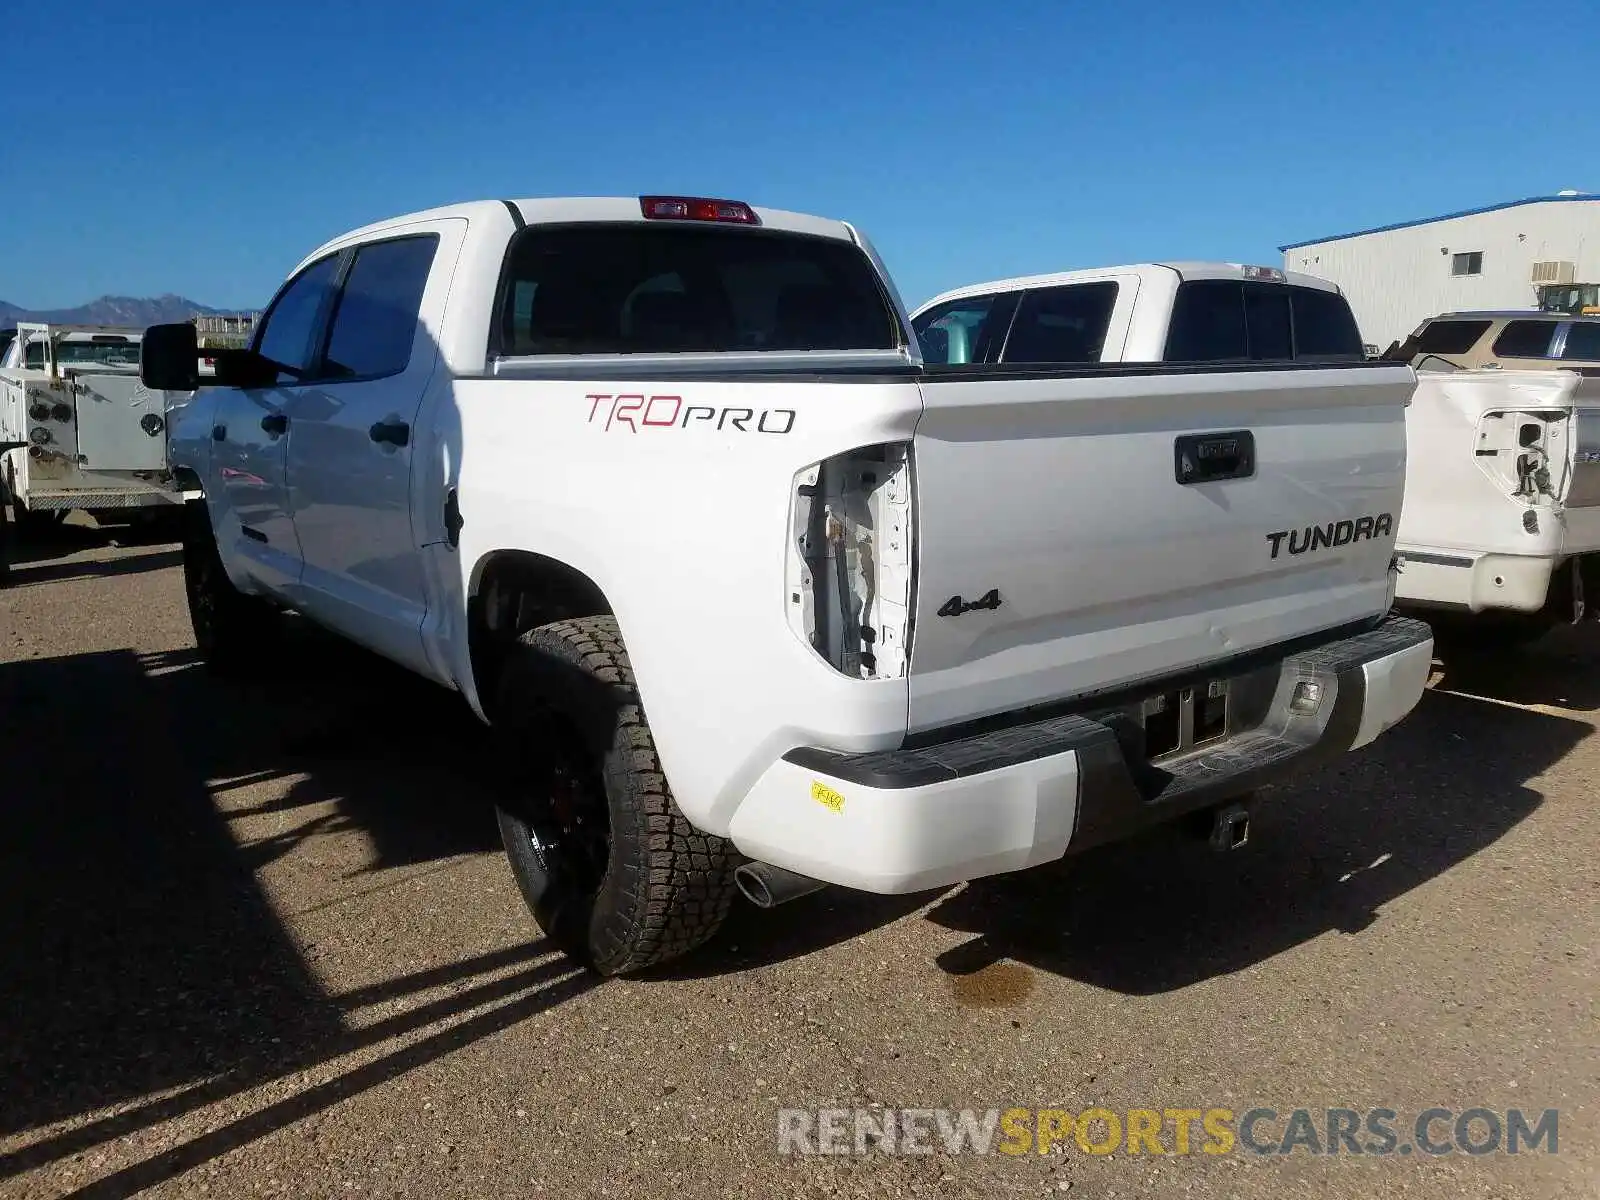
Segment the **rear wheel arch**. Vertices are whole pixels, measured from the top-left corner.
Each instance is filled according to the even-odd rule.
[[[470,577],[467,600],[468,641],[474,689],[491,723],[502,667],[524,633],[550,623],[578,618],[616,615],[602,587],[586,572],[564,561],[527,550],[503,549],[488,553],[478,560]]]

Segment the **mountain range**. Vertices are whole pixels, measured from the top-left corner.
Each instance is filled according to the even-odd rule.
[[[144,327],[161,323],[188,320],[194,313],[207,314],[231,313],[239,310],[213,308],[177,295],[169,294],[151,298],[139,298],[107,295],[73,308],[52,310],[32,310],[0,300],[0,329],[12,327],[19,321],[36,321],[58,323],[125,325]]]

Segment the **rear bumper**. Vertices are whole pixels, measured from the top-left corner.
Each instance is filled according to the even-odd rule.
[[[1595,549],[1564,550],[1541,555],[1520,555],[1402,548],[1399,552],[1402,561],[1395,592],[1395,602],[1406,607],[1427,608],[1473,613],[1498,612],[1540,614],[1552,601],[1566,599],[1567,583],[1560,575],[1574,558],[1600,558]],[[1586,576],[1593,569],[1585,566]]]
[[[1152,765],[1144,757],[1142,725],[1128,717],[1126,697],[1116,707],[1057,716],[895,751],[845,754],[809,747],[791,751],[764,773],[735,812],[728,833],[740,853],[827,882],[878,893],[906,893],[1035,866],[1182,816],[1364,746],[1409,713],[1422,697],[1432,660],[1432,632],[1422,621],[1392,616],[1375,629],[1224,674],[1241,703],[1243,718],[1226,738]],[[1312,711],[1296,711],[1290,704],[1300,683],[1320,685],[1320,699]]]
[[[1524,555],[1400,549],[1401,566],[1396,587],[1396,602],[1477,613],[1494,610],[1533,613],[1543,608],[1548,596],[1552,575],[1561,560],[1560,554]]]

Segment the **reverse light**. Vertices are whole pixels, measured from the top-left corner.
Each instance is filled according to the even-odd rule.
[[[1275,282],[1286,282],[1286,276],[1282,270],[1272,267],[1247,265],[1242,268],[1243,278],[1248,279],[1254,279]]]
[[[1290,703],[1291,710],[1297,713],[1306,714],[1313,713],[1320,707],[1323,696],[1322,684],[1312,681],[1300,681],[1295,686]]]
[[[790,629],[835,669],[855,679],[904,678],[909,666],[914,579],[913,478],[909,443],[893,443],[860,448],[808,466],[795,476],[787,551],[785,602]]]
[[[761,225],[760,219],[749,205],[742,202],[708,198],[657,196],[644,196],[640,198],[642,215],[647,219],[684,220],[752,225]]]

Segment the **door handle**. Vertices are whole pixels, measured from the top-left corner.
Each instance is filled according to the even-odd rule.
[[[446,491],[444,510],[444,520],[447,544],[455,548],[459,543],[460,532],[464,524],[460,510],[457,489],[452,487]]]
[[[408,423],[395,420],[375,422],[369,429],[369,436],[374,443],[389,444],[402,448],[408,444],[410,428]]]
[[[259,423],[262,430],[274,436],[283,435],[289,426],[289,418],[283,413],[274,413],[263,417]]]
[[[1250,430],[1179,436],[1174,441],[1174,471],[1176,482],[1182,485],[1252,477],[1255,473],[1256,459],[1254,435]]]

